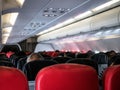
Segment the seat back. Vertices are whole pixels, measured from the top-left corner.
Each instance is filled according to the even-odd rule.
[[[99,64],[108,64],[108,59],[107,55],[106,55],[103,53],[98,53],[100,54],[96,54],[91,57],[91,59]]]
[[[0,60],[0,66],[4,66],[11,67],[15,67],[10,61]]]
[[[32,61],[30,62],[25,64],[23,68],[23,72],[24,72],[28,79],[28,81],[34,81],[36,76],[38,72],[38,71],[47,66],[49,66],[55,64],[56,64],[56,62],[49,60],[34,60],[36,61]]]
[[[28,84],[27,79],[23,73],[17,69],[16,68],[12,68],[3,66],[0,66],[0,90],[28,90]]]
[[[98,65],[98,74],[100,81],[102,79],[103,75],[103,73],[108,66],[108,57],[103,53],[98,53],[100,54],[96,54],[91,57],[91,60],[95,61]]]
[[[120,65],[116,65],[112,66],[106,69],[103,75],[103,80],[104,90],[120,90]]]
[[[22,70],[24,65],[27,63],[27,57],[23,58],[22,58],[18,61],[17,66],[18,69]]]
[[[99,90],[98,79],[96,71],[91,67],[86,65],[74,64],[70,64],[66,63],[68,64],[58,64],[47,67],[43,69],[38,73],[35,82],[36,80],[35,86],[35,90]]]
[[[65,63],[69,60],[73,58],[70,57],[54,57],[56,58],[51,59],[59,63]]]
[[[104,71],[105,71],[108,66],[108,64],[98,64],[98,76],[100,80],[102,79]]]
[[[67,62],[68,63],[72,63],[81,64],[88,65],[94,68],[98,74],[98,64],[95,62],[89,59],[86,59],[82,58],[84,59],[80,58],[75,58],[77,59],[72,59]]]

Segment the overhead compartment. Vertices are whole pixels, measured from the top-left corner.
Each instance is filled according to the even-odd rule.
[[[117,7],[113,9],[107,11],[93,16],[80,21],[69,25],[67,26],[56,30],[40,36],[38,38],[38,42],[46,40],[49,40],[58,38],[62,37],[66,37],[70,35],[74,35],[78,34],[82,32],[86,32],[95,30],[99,30],[103,28],[110,27],[119,26],[120,24],[120,7]]]
[[[81,32],[85,32],[87,31],[85,30],[90,31],[90,24],[89,24],[91,20],[91,18],[87,18],[89,19],[83,20],[80,22],[75,23],[65,27],[59,29],[55,31],[53,31],[49,33],[43,35],[38,38],[38,41],[40,41],[43,40],[41,41],[46,40],[53,39],[63,37],[70,35],[72,35],[77,34]]]
[[[78,34],[82,32],[87,32],[87,31],[90,31],[92,29],[90,28],[90,24],[89,24],[91,20],[91,18],[86,19],[76,23],[72,24],[67,27],[67,29],[64,29],[64,32],[67,32],[67,35],[74,35],[74,34]],[[65,31],[66,30],[66,31]]]
[[[119,18],[120,14],[119,16],[120,11],[120,7],[117,7],[117,8],[104,12],[93,17],[92,18],[90,23],[91,25],[91,29],[94,30],[95,30],[107,27],[111,27],[120,25],[120,18],[119,20],[120,16]]]

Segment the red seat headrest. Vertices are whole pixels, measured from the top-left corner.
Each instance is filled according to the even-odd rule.
[[[2,66],[0,66],[0,90],[28,90],[28,83],[26,78],[24,74],[20,71],[15,68],[6,67]]]
[[[103,80],[104,90],[120,90],[120,65],[115,65],[113,66],[112,66],[106,69],[105,73],[104,71]]]
[[[92,67],[84,65],[78,64],[55,64],[57,65],[53,65],[45,68],[40,71],[37,75],[36,80],[36,84],[35,86],[36,90],[98,90],[99,87],[98,82],[98,77],[96,72]]]

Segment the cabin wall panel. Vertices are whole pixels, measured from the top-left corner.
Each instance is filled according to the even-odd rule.
[[[90,41],[78,42],[74,42],[76,41],[69,43],[65,42],[67,43],[61,43],[61,45],[59,45],[59,44],[56,45],[55,43],[55,46],[57,47],[57,45],[59,46],[60,51],[61,50],[68,51],[78,51],[87,52],[88,50],[97,51],[102,51],[100,52],[107,51],[114,50],[118,52],[120,52],[120,44],[119,46],[120,42],[120,38],[114,38],[110,39],[106,39],[94,40]],[[57,48],[56,48],[54,49],[59,49]]]

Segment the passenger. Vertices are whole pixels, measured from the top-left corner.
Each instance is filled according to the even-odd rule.
[[[96,53],[90,50],[86,53],[88,54],[88,58],[91,59],[91,57]]]
[[[66,53],[64,52],[60,52],[58,56],[59,57],[67,57]]]
[[[45,51],[41,51],[43,52],[37,52],[45,58],[48,58],[52,56],[47,55],[47,52]]]
[[[87,53],[76,53],[76,58],[82,58],[91,59],[91,58],[95,53],[89,50]]]
[[[73,53],[69,51],[65,53],[65,56],[68,57],[75,58],[75,53]]]
[[[114,59],[111,65],[109,66],[118,65],[120,64],[120,55],[116,55],[115,57],[114,55]]]
[[[41,57],[43,60],[43,57],[38,53],[33,53],[27,57],[22,58],[18,61],[17,66],[18,69],[23,70],[24,65],[29,62],[32,61],[37,60],[41,60]]]
[[[32,53],[29,57],[28,55],[27,62],[27,63],[35,60],[43,60],[44,58],[38,53]]]
[[[114,62],[114,58],[115,58],[117,54],[114,50],[110,50],[112,51],[107,52],[107,55],[109,59],[108,65],[110,65]]]
[[[55,52],[53,52],[52,57],[57,57],[60,53],[60,51],[59,50],[55,50]]]

